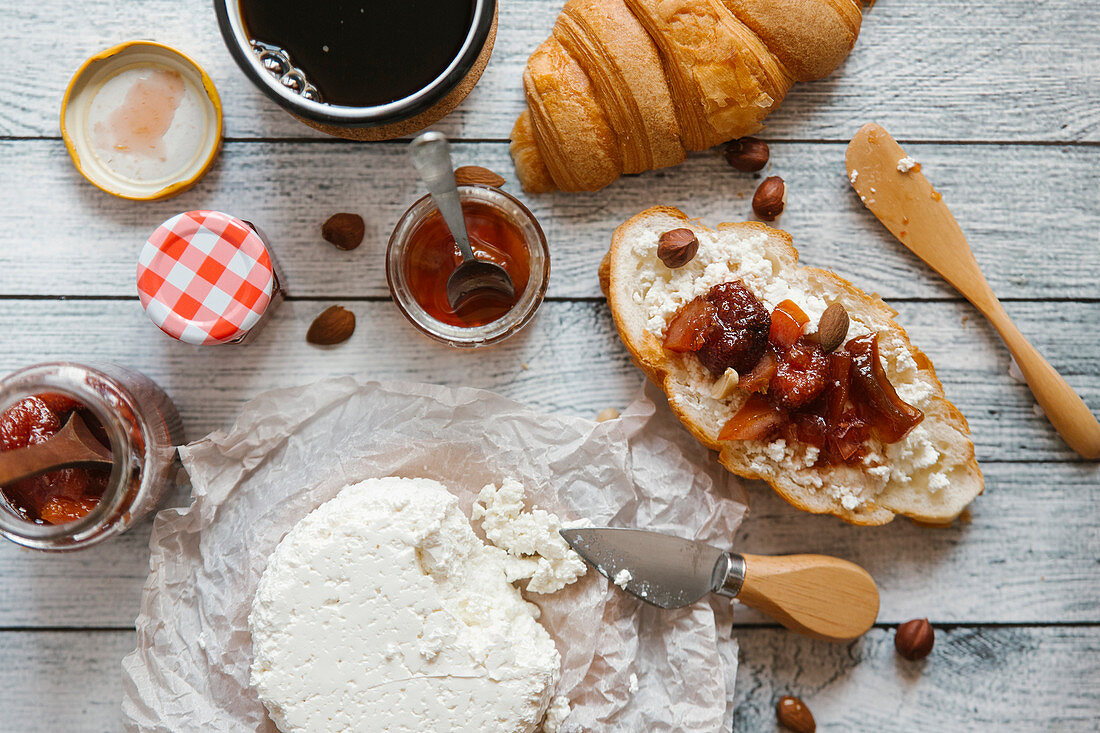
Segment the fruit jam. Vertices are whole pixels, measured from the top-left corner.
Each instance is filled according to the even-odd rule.
[[[474,293],[464,301],[458,311],[451,308],[447,298],[446,287],[448,278],[462,262],[461,252],[437,209],[411,232],[404,261],[405,279],[416,302],[434,319],[457,327],[474,327],[486,325],[502,317],[520,300],[530,280],[530,256],[527,244],[521,229],[496,207],[477,201],[464,201],[462,207],[471,246],[476,257],[502,266],[512,279],[515,289],[513,297],[507,298],[496,292],[487,290]]]
[[[720,284],[682,307],[669,324],[663,346],[675,353],[693,353],[716,378],[731,368],[739,373],[738,387],[750,393],[746,403],[722,426],[718,441],[787,439],[819,448],[817,464],[855,463],[867,454],[865,443],[872,436],[887,444],[897,442],[924,418],[922,412],[899,398],[880,362],[876,333],[850,339],[835,351],[828,354],[814,338],[803,333],[809,318],[792,300],[782,301],[770,314],[741,281]]]
[[[62,524],[80,519],[97,506],[108,485],[111,470],[98,468],[66,468],[27,479],[0,488],[7,504],[24,520],[40,524]],[[70,397],[56,393],[41,393],[20,400],[0,415],[0,450],[8,451],[42,443],[56,434],[74,413],[79,413],[91,432],[105,446],[111,445],[106,431],[94,413]]]

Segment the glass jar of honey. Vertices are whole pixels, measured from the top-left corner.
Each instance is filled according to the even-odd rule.
[[[515,198],[496,188],[478,185],[458,186],[471,246],[476,257],[502,266],[512,278],[516,291],[511,299],[488,292],[472,296],[457,311],[450,306],[446,293],[447,280],[462,261],[461,253],[430,196],[425,196],[413,204],[399,221],[390,239],[387,254],[387,275],[391,293],[400,310],[413,325],[430,337],[455,347],[477,347],[498,342],[518,332],[531,321],[544,297],[549,277],[550,259],[545,235],[532,213]]]

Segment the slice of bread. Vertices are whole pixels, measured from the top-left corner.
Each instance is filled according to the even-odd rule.
[[[798,265],[790,234],[758,223],[721,224],[715,231],[699,224],[674,207],[654,207],[635,216],[616,229],[610,249],[600,268],[600,280],[620,335],[635,362],[668,396],[669,404],[690,432],[703,444],[718,452],[721,463],[736,475],[767,481],[788,503],[808,512],[833,514],[855,525],[882,525],[900,514],[926,524],[949,524],[984,488],[966,418],[947,400],[930,360],[911,344],[905,331],[892,319],[897,313],[875,295],[868,295],[832,272]],[[867,441],[868,453],[858,464],[816,465],[817,449],[800,443],[749,441],[718,441],[719,430],[747,399],[748,393],[738,387],[726,400],[710,395],[715,379],[694,354],[668,352],[661,346],[667,325],[683,305],[720,283],[741,280],[771,311],[781,300],[794,300],[810,318],[805,331],[812,334],[824,309],[834,301],[842,304],[850,316],[849,338],[877,332],[881,362],[900,398],[924,411],[924,420],[897,443],[885,445],[873,437]],[[698,254],[686,266],[669,270],[656,255],[659,235],[676,228],[693,229],[699,242]]]

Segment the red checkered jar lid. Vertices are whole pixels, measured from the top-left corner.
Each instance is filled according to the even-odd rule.
[[[189,211],[175,216],[163,223],[149,238],[141,252],[137,272],[137,283],[140,299],[146,314],[165,333],[183,342],[200,345],[233,342],[242,337],[259,322],[271,301],[274,285],[273,264],[264,242],[252,227],[240,219],[215,211]]]

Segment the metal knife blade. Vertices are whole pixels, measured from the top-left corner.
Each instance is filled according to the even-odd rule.
[[[644,530],[590,527],[560,530],[560,534],[581,557],[605,576],[628,592],[644,601],[666,609],[677,608],[692,604],[711,592],[719,592],[730,597],[735,596],[743,576],[743,562],[741,558],[704,543],[662,533]],[[737,585],[729,584],[732,576]]]

